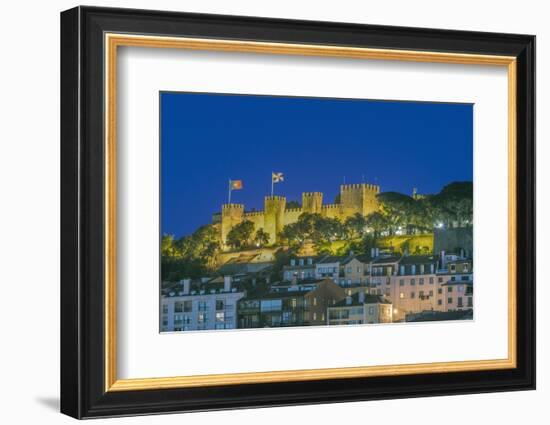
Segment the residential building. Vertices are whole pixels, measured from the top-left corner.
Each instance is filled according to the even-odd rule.
[[[238,317],[238,328],[245,328],[279,327],[288,326],[303,326],[305,321],[306,303],[304,297],[308,291],[298,290],[296,291],[290,291],[272,292],[259,296],[241,299],[238,305],[237,311]]]
[[[274,327],[289,326],[320,325],[326,324],[326,312],[328,306],[333,305],[345,296],[345,291],[329,279],[324,279],[289,285],[273,285],[270,293],[245,298],[239,301],[237,310],[238,316],[238,328]]]
[[[305,302],[308,309],[305,320],[308,325],[325,325],[327,322],[326,313],[327,315],[327,308],[334,305],[345,297],[345,290],[328,278],[318,283],[315,288],[305,294]]]
[[[438,257],[433,255],[412,255],[402,257],[397,266],[397,273],[389,278],[389,283],[384,290],[384,295],[392,301],[393,307],[393,317],[394,321],[402,321],[408,313],[435,310],[442,311],[444,308],[440,291],[440,284],[437,279]]]
[[[382,296],[377,295],[365,294],[365,292],[359,292],[351,296],[348,296],[334,305],[328,308],[328,325],[335,325],[370,324],[379,323],[391,323],[393,320],[393,310],[391,302]]]
[[[316,263],[315,268],[315,277],[318,279],[322,279],[327,278],[332,279],[335,283],[339,282],[340,270],[340,266],[345,257],[335,256],[325,256]]]
[[[371,294],[378,295],[389,295],[388,291],[390,287],[391,277],[397,275],[398,265],[401,259],[401,255],[385,254],[377,257],[370,262],[370,275],[368,281],[367,281],[371,288]]]
[[[320,260],[326,256],[314,257],[308,256],[310,257],[295,257],[290,259],[290,264],[283,266],[283,280],[295,283],[302,280],[315,278],[316,263]]]
[[[163,291],[160,304],[161,332],[224,329],[236,329],[236,313],[237,302],[245,296],[245,292],[232,284],[231,277],[226,276],[222,285],[215,283],[204,283],[200,282],[192,288],[190,279],[185,279],[181,281],[179,286],[173,286]]]
[[[369,279],[371,256],[367,254],[360,255],[352,255],[341,262],[341,269],[339,282],[340,286],[347,287],[367,284]]]

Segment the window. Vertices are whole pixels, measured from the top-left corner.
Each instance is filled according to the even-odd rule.
[[[410,279],[410,285],[413,286],[415,285],[415,279],[413,278],[414,279]]]
[[[442,295],[441,294],[443,293],[443,289],[442,288],[438,288],[438,294]]]
[[[442,305],[442,301],[440,298],[437,303],[440,307]]]
[[[206,311],[208,307],[206,301],[199,301],[198,306],[198,310],[201,311]]]
[[[457,307],[463,307],[463,299],[462,297],[458,297],[457,300]]]
[[[263,312],[276,311],[280,311],[282,308],[282,300],[280,299],[276,299],[274,300],[261,300],[260,309]]]
[[[405,297],[404,293],[402,292],[400,292],[399,297],[400,299],[404,299]]]
[[[419,291],[419,297],[422,298],[424,297],[424,291]]]
[[[429,284],[433,284],[434,283],[434,279],[435,278],[431,277],[429,279]]]
[[[375,313],[374,309],[375,311],[374,307],[369,307],[369,314],[372,315]]]
[[[433,290],[430,290],[429,292],[429,296],[432,297],[434,294]]]
[[[168,312],[168,305],[166,304],[165,303],[162,307],[162,312],[163,314],[167,314]]]
[[[199,312],[201,313],[198,313],[198,320],[197,320],[199,324],[201,324],[205,323],[208,319],[207,314],[203,312]]]
[[[174,305],[174,309],[175,313],[178,313],[183,312],[183,302],[176,302]]]
[[[463,292],[464,287],[461,285],[457,287],[458,291],[459,292]]]
[[[451,297],[450,296],[447,300],[447,302],[448,304],[452,304],[453,302],[453,298]]]
[[[313,319],[314,321],[318,319],[317,318],[316,312],[313,312]]]
[[[216,315],[216,322],[221,322],[225,321],[225,313],[223,312],[217,312]]]
[[[469,267],[468,264],[464,264],[463,267],[463,272],[467,273],[469,271]]]
[[[356,272],[360,274],[362,272],[361,267],[357,267],[356,270]]]
[[[291,318],[292,318],[291,312],[288,312],[284,311],[282,317],[282,322],[286,324],[289,324],[291,322]]]
[[[184,312],[191,312],[192,310],[192,304],[193,304],[191,300],[184,302]]]
[[[402,286],[404,286],[405,282],[405,281],[404,279],[400,279],[399,281],[399,285]]]
[[[164,326],[168,326],[168,320],[165,316],[162,321],[162,325]]]
[[[296,308],[297,304],[297,300],[293,298],[291,301],[291,304],[293,308]]]
[[[346,273],[350,274],[351,272],[352,274],[352,267],[348,266],[350,267],[346,267]]]
[[[469,307],[473,307],[473,302],[472,297],[468,297],[467,300],[467,306]]]
[[[450,267],[450,271],[454,273],[455,271],[456,273],[456,265],[452,264]]]
[[[419,285],[424,285],[424,278],[419,278]]]
[[[216,300],[216,309],[217,311],[225,309],[224,308],[224,301],[222,300]]]
[[[400,267],[400,275],[404,275],[405,273],[405,268],[402,264]]]
[[[317,306],[317,299],[315,296],[313,299],[313,306]]]
[[[415,298],[415,292],[414,291],[410,293],[410,298],[413,299]]]
[[[438,277],[438,282],[441,283],[443,282],[443,278],[442,277]]]
[[[462,276],[461,279],[463,281],[467,281],[469,280],[469,276]]]
[[[450,293],[452,293],[452,289],[454,289],[450,286],[447,287],[447,292]]]
[[[420,274],[424,274],[424,266],[422,263],[420,266]]]

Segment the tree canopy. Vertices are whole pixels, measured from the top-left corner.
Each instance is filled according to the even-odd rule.
[[[211,225],[205,225],[196,230],[193,234],[176,240],[172,234],[166,234],[162,236],[161,243],[161,276],[163,280],[168,280],[172,281],[181,279],[185,277],[196,277],[200,276],[213,266],[216,256],[220,249],[219,234],[216,228]]]
[[[231,229],[227,235],[227,244],[237,249],[247,246],[251,244],[252,235],[254,231],[254,223],[248,220],[245,220],[240,223],[236,225]]]

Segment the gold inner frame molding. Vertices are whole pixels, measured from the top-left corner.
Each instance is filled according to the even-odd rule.
[[[366,377],[506,369],[515,368],[517,363],[516,352],[516,201],[516,92],[517,78],[515,57],[471,54],[315,45],[191,38],[168,37],[106,33],[104,38],[105,54],[105,188],[105,330],[105,391],[125,391],[227,385]],[[418,62],[502,66],[507,68],[508,76],[508,357],[503,359],[372,366],[224,374],[124,379],[117,379],[116,267],[117,263],[116,221],[117,197],[116,193],[117,133],[117,50],[122,46],[257,53],[270,54],[314,56]]]

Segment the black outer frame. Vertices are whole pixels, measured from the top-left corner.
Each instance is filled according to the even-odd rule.
[[[535,389],[535,40],[535,36],[305,21],[108,8],[78,7],[61,13],[61,412],[76,418],[83,418],[285,405],[290,405]],[[517,308],[517,368],[508,370],[448,373],[222,386],[198,388],[113,392],[104,392],[104,149],[103,145],[104,129],[104,53],[103,34],[110,32],[329,45],[517,56]]]

